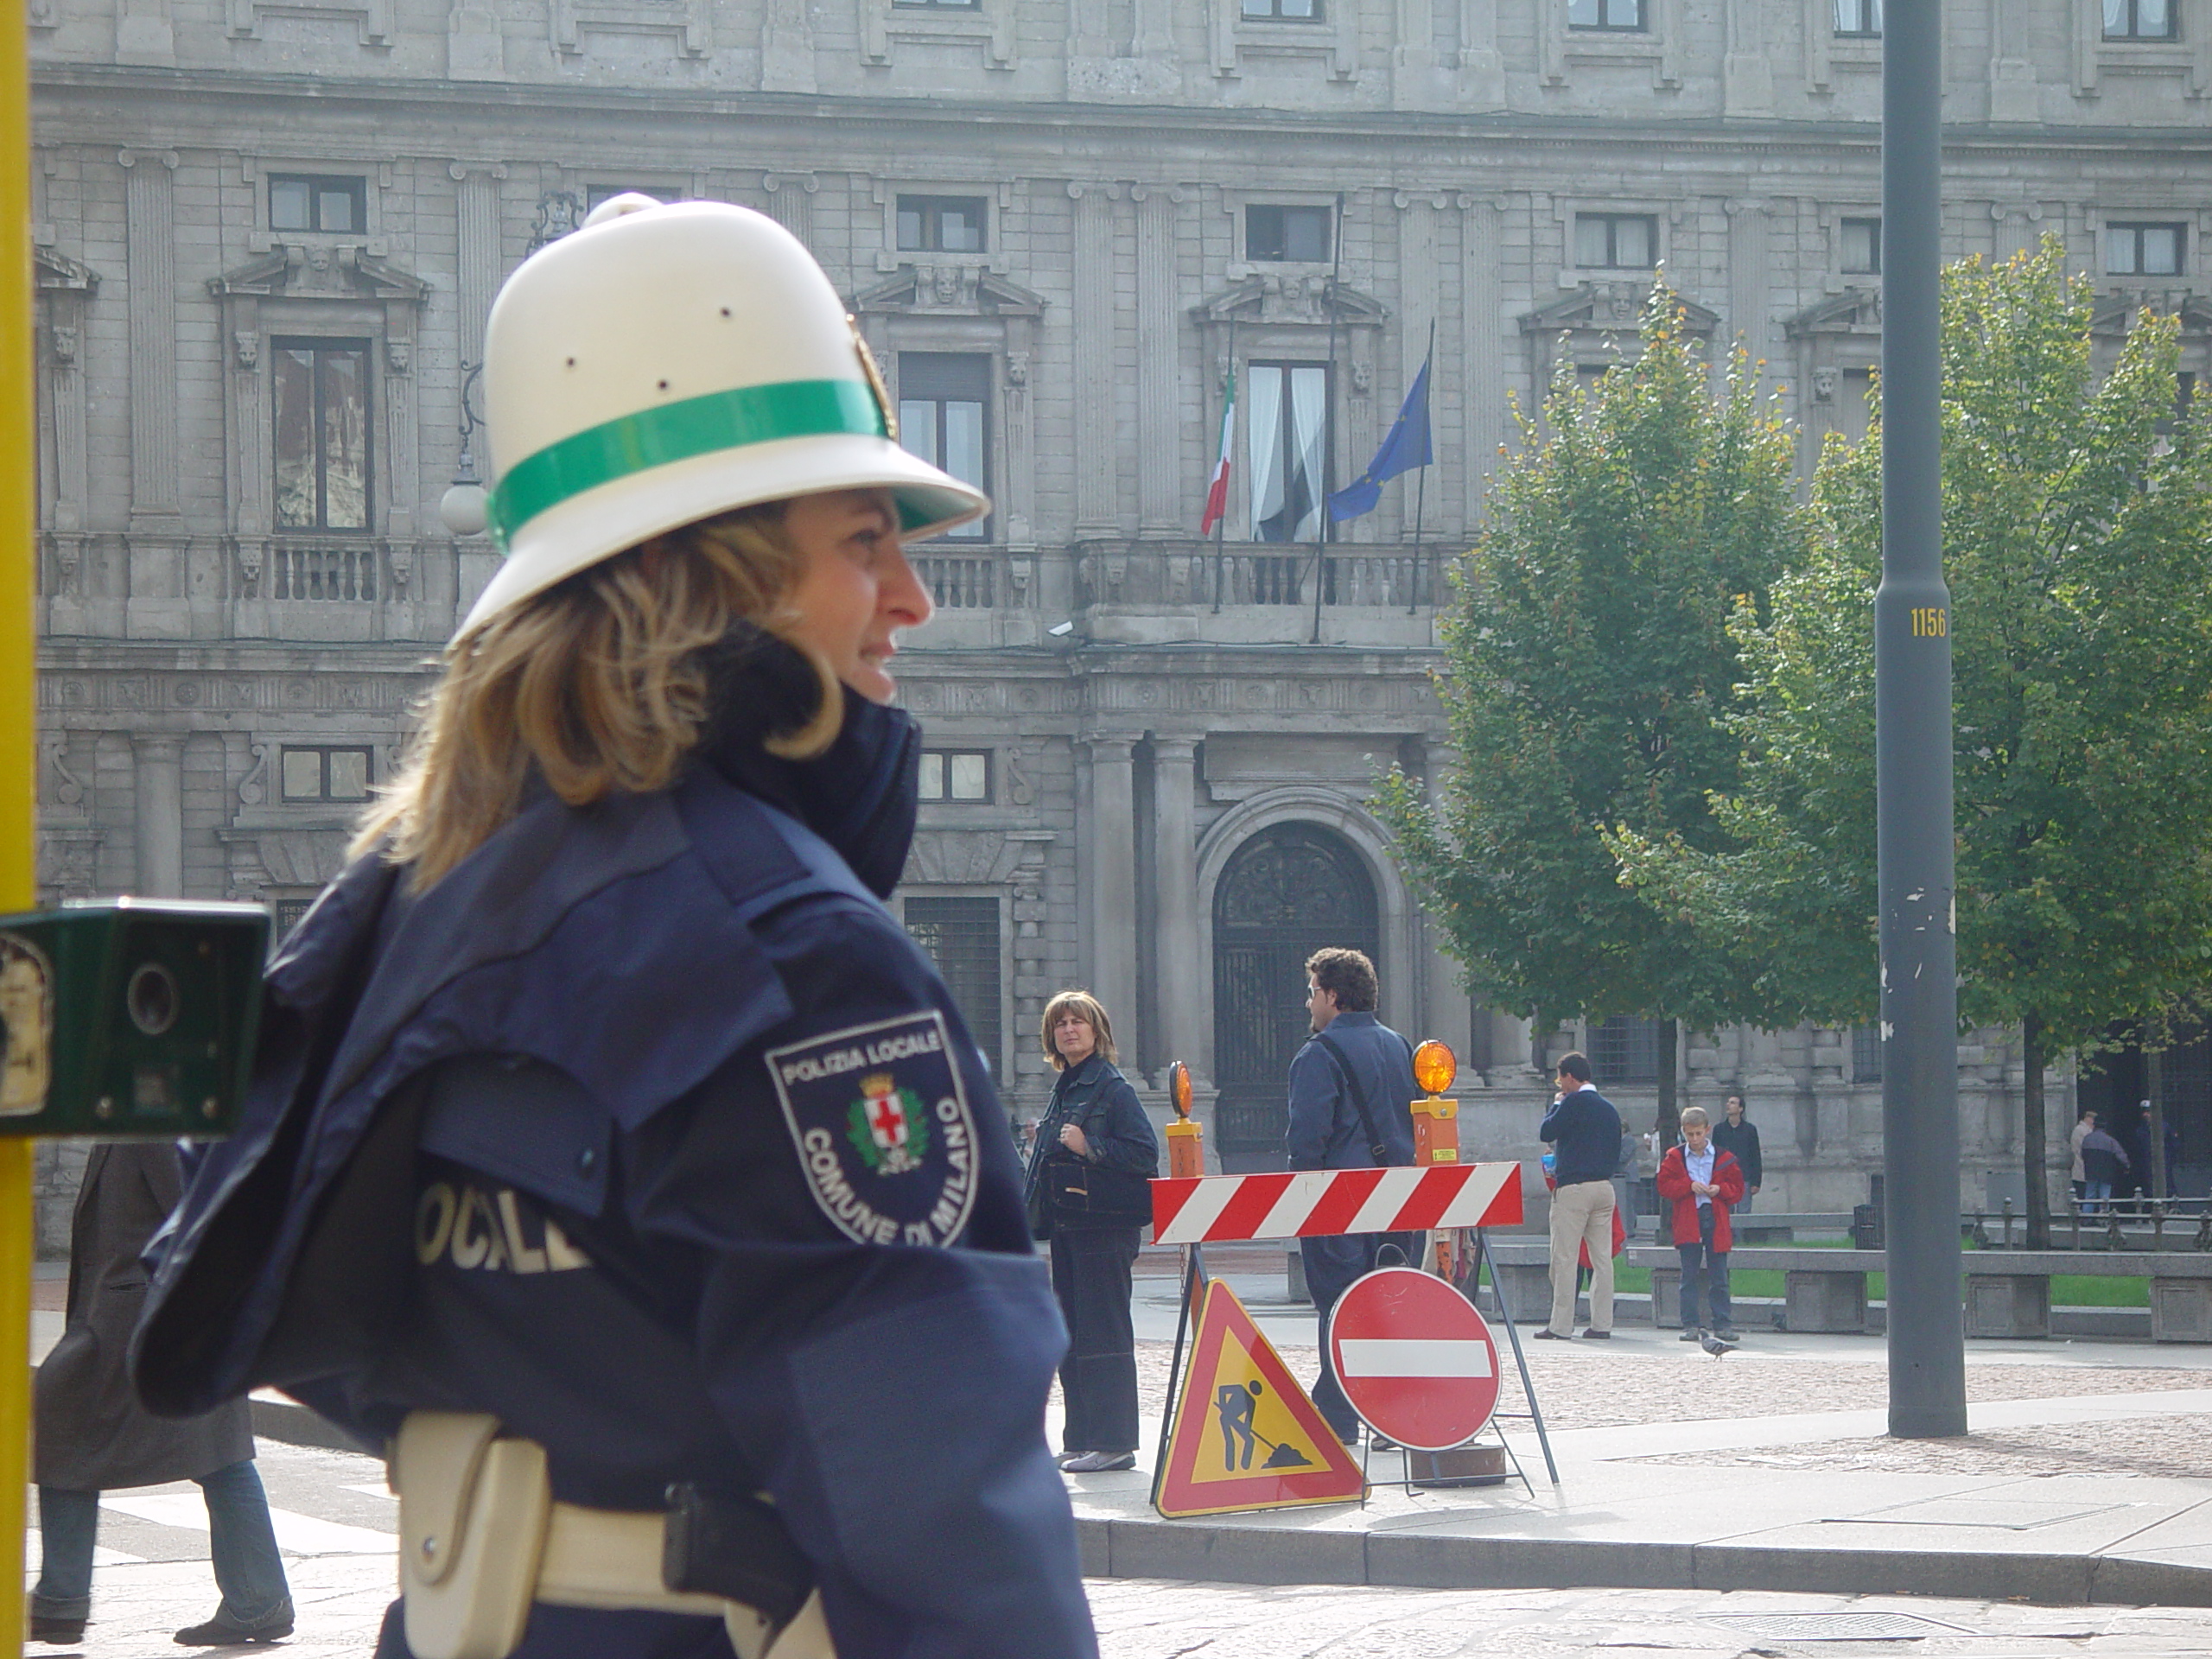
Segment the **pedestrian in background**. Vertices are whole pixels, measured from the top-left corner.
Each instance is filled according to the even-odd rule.
[[[1586,1246],[1591,1269],[1591,1324],[1583,1334],[1589,1339],[1611,1339],[1613,1313],[1615,1195],[1611,1175],[1618,1164],[1622,1128],[1618,1110],[1594,1088],[1588,1060],[1580,1052],[1569,1052],[1557,1064],[1559,1094],[1540,1126],[1539,1139],[1554,1147],[1554,1190],[1551,1206],[1549,1267],[1552,1301],[1548,1323],[1534,1334],[1539,1338],[1565,1340],[1573,1335],[1579,1262]]]
[[[1380,987],[1371,961],[1357,949],[1329,948],[1314,952],[1306,963],[1308,1012],[1313,1033],[1291,1060],[1287,1156],[1293,1170],[1339,1169],[1411,1165],[1414,1153],[1410,1103],[1416,1095],[1408,1042],[1376,1017]],[[1377,1265],[1382,1249],[1394,1245],[1409,1266],[1422,1262],[1424,1234],[1409,1231],[1301,1239],[1300,1247],[1307,1287],[1318,1313],[1321,1351],[1328,1351],[1330,1316],[1335,1301],[1351,1283]],[[1325,1363],[1311,1395],[1316,1407],[1345,1445],[1357,1443],[1358,1418]]]
[[[2108,1205],[2116,1186],[2133,1167],[2129,1154],[2116,1138],[2094,1123],[2082,1141],[2082,1154],[2086,1179],[2082,1211],[2085,1214],[2101,1214]]]
[[[2084,1139],[2096,1127],[2097,1115],[2094,1109],[2080,1111],[2069,1138],[2072,1158],[2070,1180],[2074,1198],[2078,1207],[2086,1198],[2087,1173],[2082,1150]]]
[[[1681,1340],[1697,1341],[1706,1330],[1724,1343],[1740,1340],[1732,1321],[1727,1260],[1732,1244],[1729,1211],[1742,1198],[1745,1185],[1741,1166],[1730,1153],[1714,1145],[1708,1115],[1702,1107],[1690,1106],[1680,1115],[1683,1142],[1668,1153],[1656,1178],[1657,1192],[1672,1207],[1672,1234],[1681,1263],[1681,1311],[1684,1327]],[[1700,1304],[1709,1307],[1709,1322],[1700,1313]]]
[[[1088,992],[1066,989],[1052,998],[1042,1015],[1044,1054],[1059,1073],[1049,1106],[1035,1133],[1025,1189],[1033,1236],[1049,1240],[1052,1285],[1069,1331],[1069,1347],[1058,1370],[1065,1409],[1061,1468],[1084,1473],[1133,1468],[1138,1440],[1138,1401],[1131,1306],[1133,1267],[1150,1213],[1149,1179],[1158,1173],[1158,1141],[1135,1091],[1115,1065],[1116,1052],[1108,1013]]]
[[[1748,1118],[1745,1096],[1739,1092],[1726,1096],[1724,1121],[1711,1127],[1711,1143],[1733,1155],[1743,1170],[1745,1193],[1735,1208],[1738,1214],[1751,1211],[1753,1198],[1763,1185],[1763,1164],[1758,1128]]]
[[[125,1376],[125,1351],[144,1304],[147,1279],[140,1252],[182,1196],[181,1157],[174,1143],[117,1142],[92,1147],[73,1212],[66,1332],[39,1368],[35,1383],[35,1475],[38,1489],[42,1571],[31,1596],[30,1635],[36,1642],[74,1644],[87,1624],[100,1492],[190,1479],[200,1485],[207,1509],[213,1572],[223,1599],[213,1618],[175,1633],[185,1645],[238,1645],[278,1641],[294,1631],[294,1607],[256,1465],[248,1402],[240,1398],[199,1417],[157,1419],[140,1407]]]

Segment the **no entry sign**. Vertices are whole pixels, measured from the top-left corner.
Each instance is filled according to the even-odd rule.
[[[1382,1268],[1361,1277],[1341,1295],[1331,1316],[1328,1360],[1348,1400],[1370,1428],[1409,1449],[1445,1451],[1471,1440],[1489,1421],[1499,1396],[1497,1351],[1485,1322],[1465,1296],[1442,1280],[1411,1268]]]

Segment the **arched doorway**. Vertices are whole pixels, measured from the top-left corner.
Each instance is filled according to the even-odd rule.
[[[1243,1173],[1284,1168],[1287,1063],[1308,1033],[1302,964],[1315,950],[1345,945],[1377,956],[1377,908],[1374,884],[1354,849],[1340,836],[1315,824],[1288,822],[1258,832],[1233,854],[1215,888],[1213,939],[1215,1000],[1216,1140],[1224,1173]]]

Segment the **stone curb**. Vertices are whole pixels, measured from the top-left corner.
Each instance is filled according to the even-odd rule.
[[[1998,1551],[1923,1552],[1634,1541],[1471,1537],[1093,1516],[1077,1519],[1084,1575],[1262,1584],[1359,1585],[1438,1589],[1612,1587],[1842,1594],[1903,1594],[2065,1605],[2212,1606],[2212,1568],[2141,1559]]]
[[[2011,1552],[1919,1552],[1640,1541],[1464,1537],[1403,1530],[1373,1532],[1277,1523],[1078,1516],[1077,1535],[1084,1576],[1262,1584],[1362,1585],[1429,1589],[1612,1587],[1846,1594],[1906,1594],[2076,1605],[2094,1604],[2212,1607],[2212,1567],[2125,1557]],[[251,1402],[254,1433],[282,1444],[379,1456],[306,1408],[288,1401],[257,1397]]]

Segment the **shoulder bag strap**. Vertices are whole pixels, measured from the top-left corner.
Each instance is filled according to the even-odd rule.
[[[1386,1144],[1377,1132],[1368,1096],[1343,1049],[1325,1032],[1316,1033],[1313,1039],[1323,1047],[1340,1080],[1352,1097],[1376,1166],[1389,1166],[1392,1161]]]

